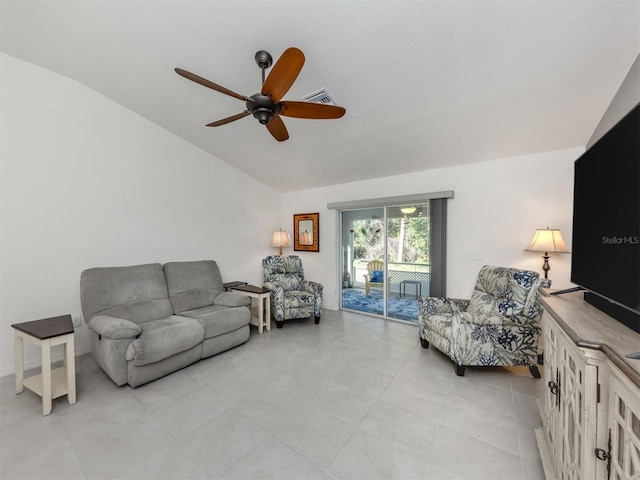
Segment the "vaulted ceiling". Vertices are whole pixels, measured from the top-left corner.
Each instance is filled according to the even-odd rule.
[[[106,1],[82,0],[57,1],[1,0],[1,51],[80,82],[282,192],[585,145],[640,50],[640,2],[609,0],[413,1],[391,0],[292,1],[192,0]],[[181,67],[246,96],[260,91],[261,73],[253,58],[256,51],[266,49],[276,60],[289,45],[300,48],[307,58],[303,69],[284,99],[295,100],[324,86],[347,112],[340,120],[306,120],[284,117],[291,138],[280,144],[251,116],[214,129],[204,125],[245,110],[244,103],[178,76],[173,68]]]

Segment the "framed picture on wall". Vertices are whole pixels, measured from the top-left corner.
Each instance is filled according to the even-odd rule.
[[[319,252],[319,213],[309,213],[307,214],[294,214],[294,251],[302,251]]]

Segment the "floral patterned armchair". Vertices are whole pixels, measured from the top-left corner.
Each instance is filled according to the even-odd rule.
[[[540,278],[539,274],[531,271],[491,266],[483,266],[479,273],[474,290],[470,300],[435,297],[420,298],[419,311],[419,335],[422,347],[427,348],[431,344],[454,360],[457,376],[464,376],[465,366],[528,366],[534,378],[541,378],[537,366],[538,340],[541,330],[539,324],[542,312],[537,300],[540,288],[550,288],[550,280]]]
[[[322,294],[323,286],[315,282],[304,280],[304,273],[300,258],[294,255],[290,256],[273,255],[265,258],[262,262],[264,278],[264,287],[271,291],[270,298],[271,312],[277,324],[277,328],[282,328],[284,320],[304,318],[315,316],[315,324],[319,324],[322,311]]]

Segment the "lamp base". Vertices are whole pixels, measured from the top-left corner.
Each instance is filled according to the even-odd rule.
[[[548,273],[550,269],[550,266],[548,261],[550,257],[547,252],[544,253],[546,254],[541,257],[545,260],[544,261],[542,268],[544,272],[544,278],[547,279],[548,279]]]

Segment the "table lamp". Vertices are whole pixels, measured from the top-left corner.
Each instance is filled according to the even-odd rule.
[[[570,253],[570,252],[563,239],[559,229],[550,229],[548,227],[545,229],[537,229],[530,243],[525,249],[525,251],[545,252],[542,257],[544,261],[543,265],[544,277],[548,279],[548,271],[551,269],[548,261],[550,257],[548,252],[559,253]]]
[[[283,231],[281,230],[273,232],[272,237],[272,247],[279,247],[279,255],[282,255],[283,253],[282,247],[291,247],[291,242],[290,237],[288,231]]]

